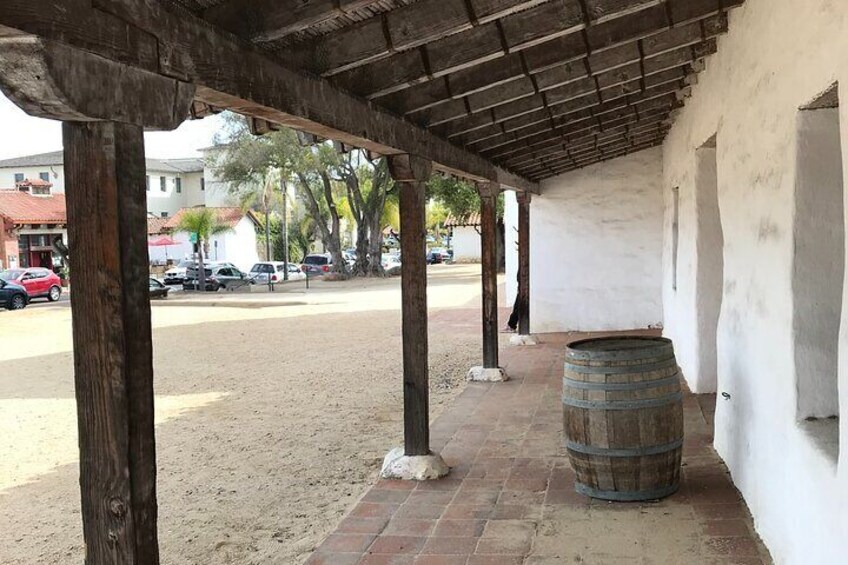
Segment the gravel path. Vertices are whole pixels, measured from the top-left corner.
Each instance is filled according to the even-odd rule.
[[[399,279],[315,284],[308,293],[298,289],[272,295],[216,298],[217,306],[155,304],[153,311],[159,477],[160,537],[163,564],[276,564],[301,562],[374,481],[383,455],[402,440],[400,309]],[[69,309],[60,305],[0,314],[4,347],[0,353],[0,564],[80,563],[82,551]],[[435,415],[462,390],[465,371],[480,357],[479,266],[436,266],[431,272],[431,405]]]

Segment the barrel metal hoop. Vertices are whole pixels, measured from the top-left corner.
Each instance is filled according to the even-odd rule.
[[[596,456],[609,457],[635,457],[656,455],[666,453],[682,447],[683,443],[682,438],[673,442],[661,445],[633,448],[607,448],[599,447],[568,441],[566,444],[567,449],[583,454]]]
[[[576,373],[585,374],[620,374],[650,372],[671,368],[677,368],[676,360],[673,356],[658,362],[649,364],[635,365],[607,366],[592,366],[576,365],[566,362],[565,365],[565,370]]]
[[[601,341],[593,339],[578,341],[568,345],[566,353],[568,359],[591,361],[623,361],[672,356],[674,352],[673,342],[665,338],[645,338],[646,346],[629,349],[615,349],[606,351],[577,349],[575,348],[592,341]],[[641,338],[635,337],[631,339],[635,342]],[[628,341],[627,337],[618,339]],[[650,341],[652,345],[647,345]]]
[[[563,385],[569,387],[584,390],[597,391],[601,390],[606,391],[632,391],[643,390],[673,385],[679,383],[679,373],[675,373],[673,376],[661,379],[635,382],[624,383],[593,382],[576,380],[565,377],[563,379]]]
[[[565,405],[577,408],[605,410],[626,410],[659,407],[669,405],[682,400],[683,396],[683,392],[678,392],[673,394],[651,399],[630,400],[618,401],[599,401],[576,399],[563,396],[562,401]]]
[[[662,488],[645,491],[605,491],[593,488],[578,482],[575,485],[575,490],[580,494],[594,498],[606,500],[626,502],[661,499],[675,493],[679,489],[679,484],[675,484]]]

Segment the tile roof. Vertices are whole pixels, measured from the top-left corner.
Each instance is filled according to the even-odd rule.
[[[147,217],[147,231],[148,235],[160,235],[166,233],[166,225],[170,218],[156,217]]]
[[[64,195],[42,196],[33,196],[27,193],[16,190],[0,190],[0,214],[13,223],[20,224],[32,223],[43,224],[63,224],[67,222],[65,200]]]
[[[252,211],[245,211],[238,207],[209,207],[208,209],[215,211],[220,221],[227,224],[233,229],[238,223],[247,214],[254,223],[258,223],[256,218]],[[182,217],[187,210],[199,209],[203,207],[196,207],[192,208],[183,208],[167,220],[163,228],[167,230],[175,230],[179,224]]]
[[[458,217],[450,214],[445,221],[444,227],[448,228],[455,227],[475,227],[480,226],[480,217],[479,213],[472,213]]]
[[[195,158],[181,158],[179,159],[146,159],[146,168],[149,171],[179,173],[203,172],[205,166],[203,159]],[[0,160],[0,168],[14,168],[63,166],[63,151],[52,152],[25,156],[3,160]]]

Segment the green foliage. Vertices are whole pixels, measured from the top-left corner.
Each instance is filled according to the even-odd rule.
[[[221,222],[216,212],[210,208],[200,207],[186,210],[183,212],[176,230],[196,234],[199,242],[208,242],[212,236],[231,231],[229,224]]]
[[[479,195],[475,187],[470,183],[453,177],[437,174],[432,176],[427,186],[428,196],[443,206],[452,216],[461,217],[479,211],[480,205]]]

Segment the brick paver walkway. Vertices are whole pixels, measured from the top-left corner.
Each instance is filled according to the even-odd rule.
[[[380,481],[370,490],[309,559],[310,564],[344,565],[348,564],[483,565],[578,563],[709,564],[762,564],[772,562],[754,531],[748,510],[730,480],[726,469],[711,447],[711,412],[715,399],[687,395],[684,402],[686,434],[681,491],[664,501],[649,503],[610,503],[586,498],[573,491],[574,476],[562,446],[561,379],[565,342],[584,336],[565,334],[543,336],[544,344],[529,348],[504,348],[501,359],[513,380],[500,384],[471,384],[432,426],[432,445],[453,468],[448,478],[431,482]]]

